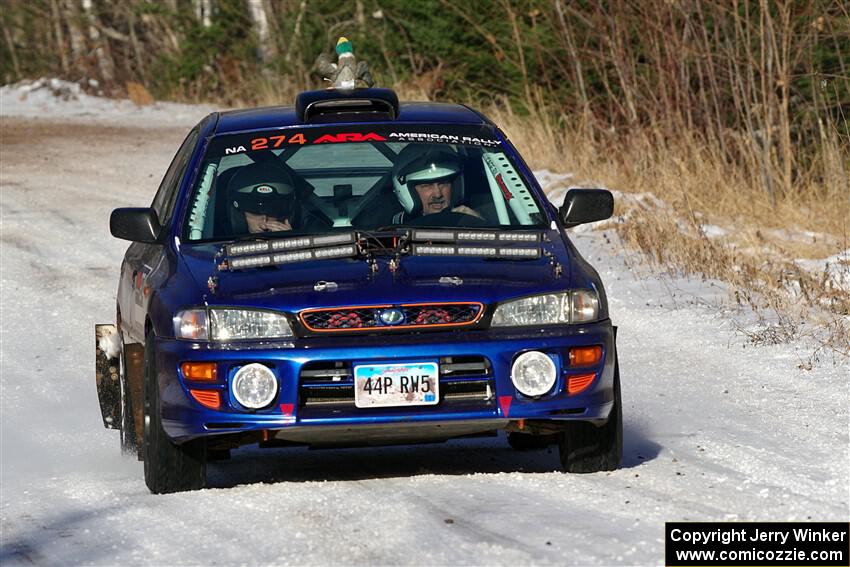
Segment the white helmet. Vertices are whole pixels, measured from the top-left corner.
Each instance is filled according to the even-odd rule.
[[[459,158],[452,150],[427,144],[409,144],[397,156],[393,169],[393,184],[395,194],[406,213],[413,215],[420,215],[423,207],[419,195],[413,186],[425,183],[432,183],[445,180],[452,182],[452,196],[451,207],[455,207],[463,201],[464,194],[462,170],[462,166]]]

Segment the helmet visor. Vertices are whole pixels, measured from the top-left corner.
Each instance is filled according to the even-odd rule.
[[[423,155],[398,169],[397,174],[399,183],[415,183],[415,184],[436,182],[446,180],[450,180],[460,173],[461,169],[459,161],[453,156],[444,152]]]

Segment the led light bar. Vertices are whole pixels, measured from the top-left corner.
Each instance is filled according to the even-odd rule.
[[[505,258],[509,258],[513,257],[518,258],[536,258],[540,257],[541,253],[539,248],[499,248],[499,256]]]
[[[351,257],[356,256],[357,252],[354,244],[311,250],[294,250],[262,255],[231,258],[227,261],[226,269],[231,271],[244,269],[314,260]]]
[[[255,242],[251,242],[228,245],[226,248],[226,252],[228,256],[236,256],[260,253],[265,252],[269,250],[269,243],[265,241],[259,241]]]
[[[356,235],[352,232],[328,235],[313,237],[313,246],[326,246],[342,244],[353,243]]]
[[[453,255],[457,253],[454,246],[416,245],[414,246],[414,254],[419,255]]]
[[[353,256],[355,253],[355,249],[354,245],[344,245],[346,246],[341,246],[319,249],[313,251],[314,257],[317,259],[336,258],[340,257]]]
[[[456,239],[465,241],[469,240],[474,241],[491,241],[496,239],[496,232],[485,232],[468,231],[464,232],[456,232]]]
[[[311,246],[311,241],[310,237],[299,237],[295,238],[291,238],[276,240],[270,242],[272,250],[276,251],[283,250],[289,250],[305,248]]]
[[[541,241],[541,234],[537,232],[502,232],[498,234],[498,240],[504,242],[532,242],[536,243]]]
[[[243,256],[269,252],[284,251],[351,243],[355,243],[355,232],[346,232],[345,233],[317,236],[300,236],[231,244],[224,247],[227,257]]]
[[[506,242],[539,243],[541,240],[541,233],[536,232],[493,231],[473,230],[426,230],[416,229],[412,231],[412,240],[415,242],[458,242],[463,241],[484,242],[495,241]]]
[[[264,255],[260,256],[253,256],[230,259],[227,264],[229,269],[234,270],[264,266],[272,264],[272,258],[268,255]]]
[[[464,245],[460,246],[442,245],[432,245],[414,244],[413,249],[413,255],[443,256],[448,255],[472,256],[498,258],[511,259],[535,259],[541,257],[542,253],[539,247],[531,248],[500,248],[484,246],[474,246]]]
[[[454,231],[436,230],[412,230],[412,240],[417,242],[430,241],[455,241],[455,235]]]
[[[275,254],[272,258],[273,264],[278,264],[296,262],[310,260],[314,257],[310,250],[305,250],[303,251],[299,251],[287,252]]]
[[[472,256],[483,256],[494,257],[497,255],[497,251],[495,247],[482,247],[462,246],[457,247],[457,252],[459,255]]]

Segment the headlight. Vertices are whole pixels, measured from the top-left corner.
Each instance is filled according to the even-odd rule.
[[[206,310],[196,309],[179,312],[174,318],[174,331],[177,338],[200,340],[208,339],[221,341],[230,340],[279,338],[292,337],[293,333],[287,319],[283,314],[270,311],[232,309],[210,309],[208,318]]]
[[[276,397],[278,390],[278,382],[273,372],[267,367],[258,363],[251,363],[239,369],[234,376],[231,383],[231,390],[238,403],[249,409],[258,409],[268,406]]]
[[[594,290],[575,290],[567,292],[539,295],[506,302],[497,307],[491,323],[492,326],[526,326],[560,324],[571,324],[589,322],[597,320],[599,313],[599,298]]]

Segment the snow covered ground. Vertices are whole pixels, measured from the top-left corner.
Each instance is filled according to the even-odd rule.
[[[613,473],[569,475],[558,472],[556,451],[513,452],[502,438],[403,447],[317,451],[241,449],[231,460],[211,465],[209,490],[155,497],[144,486],[141,462],[120,456],[117,432],[103,429],[94,388],[94,323],[113,321],[118,269],[126,244],[109,236],[108,219],[112,207],[146,205],[188,127],[209,110],[198,107],[137,108],[100,99],[58,102],[55,96],[20,101],[20,89],[0,89],[2,144],[0,179],[0,366],[2,403],[0,415],[0,561],[3,565],[228,564],[663,564],[663,522],[675,520],[850,520],[848,366],[825,361],[809,372],[798,369],[807,345],[751,347],[735,331],[722,302],[727,292],[717,282],[659,279],[632,267],[638,264],[610,231],[574,229],[576,244],[603,275],[619,337],[625,428],[625,467]],[[569,179],[546,173],[551,196],[560,195]],[[98,119],[85,120],[92,107],[100,108]]]

